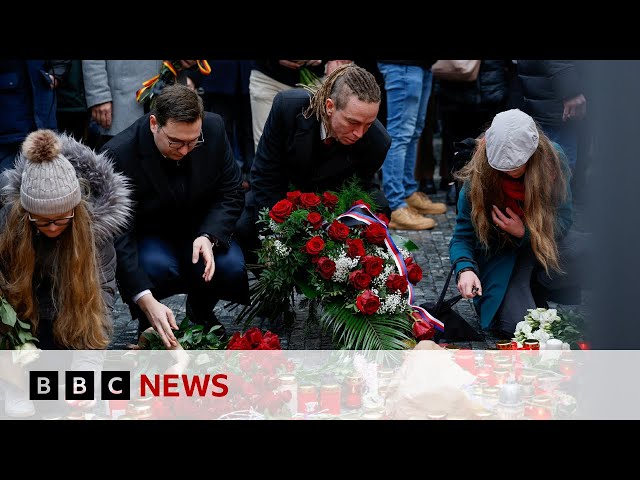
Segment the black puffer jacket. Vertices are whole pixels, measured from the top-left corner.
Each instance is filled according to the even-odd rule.
[[[437,94],[440,100],[440,104],[442,108],[453,107],[461,105],[475,105],[498,104],[506,100],[508,90],[507,85],[507,62],[504,60],[482,60],[477,80],[473,82],[438,81]]]
[[[574,97],[582,93],[580,78],[576,62],[572,60],[517,60],[517,72],[521,84],[524,101],[524,111],[530,115],[542,126],[555,126],[561,124],[564,107],[563,101]]]

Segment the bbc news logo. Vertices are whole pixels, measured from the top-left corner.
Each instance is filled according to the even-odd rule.
[[[144,397],[148,395],[156,397],[201,396],[225,397],[230,389],[226,383],[228,376],[224,374],[211,374],[189,376],[185,375],[169,374],[148,376],[143,373],[140,377],[140,396]],[[102,371],[100,375],[101,388],[100,399],[105,400],[131,400],[130,371]],[[65,371],[64,375],[65,379],[65,390],[64,395],[66,400],[93,400],[95,389],[95,375],[93,371]],[[58,400],[59,392],[59,371],[31,371],[29,384],[30,400]]]
[[[95,375],[93,371],[64,371],[65,381],[65,400],[93,400],[95,395]],[[130,371],[101,371],[100,376],[100,399],[105,400],[130,400]],[[59,392],[59,371],[30,371],[29,386],[29,400],[58,400]]]

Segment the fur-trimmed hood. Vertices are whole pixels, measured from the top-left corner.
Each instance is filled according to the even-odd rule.
[[[79,178],[87,180],[89,187],[89,195],[87,199],[92,220],[92,227],[96,240],[99,245],[111,240],[126,229],[132,217],[132,208],[131,189],[128,179],[122,174],[114,171],[113,162],[104,154],[100,154],[66,134],[58,134],[59,138],[62,143],[62,154],[73,165]],[[16,159],[15,167],[4,172],[2,195],[4,203],[8,203],[20,198],[20,190],[26,158],[21,151]]]

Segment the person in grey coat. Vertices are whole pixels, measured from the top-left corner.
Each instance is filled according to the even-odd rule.
[[[109,345],[116,290],[115,276],[116,262],[114,238],[127,227],[131,214],[130,188],[125,176],[114,171],[111,161],[68,136],[47,129],[34,131],[26,138],[14,168],[3,172],[7,184],[2,191],[4,205],[0,213],[0,293],[16,312],[18,318],[29,325],[40,349],[99,350]],[[86,357],[80,353],[73,356],[71,369],[96,370],[101,366],[94,365],[99,356]],[[15,395],[7,394],[4,408],[10,413],[29,413],[28,404]]]
[[[82,60],[82,69],[87,107],[90,111],[92,119],[100,126],[101,136],[98,142],[97,149],[114,136],[124,130],[145,113],[143,105],[136,102],[136,92],[143,87],[143,82],[157,75],[162,65],[162,60]]]

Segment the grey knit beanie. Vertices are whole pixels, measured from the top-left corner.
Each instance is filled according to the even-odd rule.
[[[22,146],[22,153],[26,160],[21,183],[20,194],[21,204],[27,212],[38,215],[53,215],[60,214],[70,211],[78,205],[81,199],[81,192],[79,182],[74,168],[68,160],[61,154],[62,144],[56,133],[51,130],[38,130],[28,135]]]

